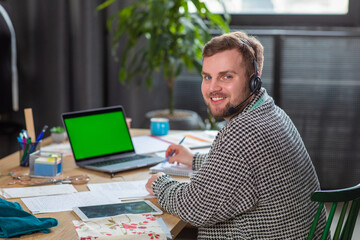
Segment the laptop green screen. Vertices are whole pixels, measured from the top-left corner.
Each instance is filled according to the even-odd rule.
[[[124,152],[133,151],[134,149],[126,123],[124,115],[122,111],[117,111],[115,112],[99,113],[91,115],[79,116],[63,119],[67,129],[68,136],[70,140],[73,151],[74,157],[77,160],[109,155]]]

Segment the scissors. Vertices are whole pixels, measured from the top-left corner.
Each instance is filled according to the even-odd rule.
[[[58,179],[54,178],[50,179],[40,182],[31,183],[26,186],[34,186],[52,184],[75,184],[73,185],[86,184],[90,180],[89,176],[85,175],[77,175],[73,176],[68,176],[62,179]]]

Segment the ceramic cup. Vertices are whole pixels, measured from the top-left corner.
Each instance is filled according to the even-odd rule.
[[[126,118],[126,122],[129,129],[131,128],[131,126],[132,118]]]
[[[169,120],[165,118],[151,118],[150,121],[150,126],[151,134],[155,136],[160,136],[167,135],[169,130]]]

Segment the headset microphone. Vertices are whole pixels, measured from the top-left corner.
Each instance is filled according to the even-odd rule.
[[[261,79],[258,75],[257,68],[256,54],[254,57],[253,63],[254,67],[254,73],[249,82],[249,87],[251,91],[250,95],[244,100],[241,103],[234,107],[230,107],[228,111],[229,114],[231,115],[235,114],[242,105],[252,96],[261,89],[262,83]],[[238,39],[247,45],[251,48],[253,48],[249,42],[245,39],[241,38]]]
[[[229,114],[232,115],[237,112],[237,111],[243,103],[244,103],[257,91],[253,91],[248,97],[239,104],[238,105],[234,107],[230,107],[228,111]]]

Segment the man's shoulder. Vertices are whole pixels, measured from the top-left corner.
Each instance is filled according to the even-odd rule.
[[[261,128],[259,128],[259,122],[254,118],[248,114],[244,114],[246,115],[238,116],[236,117],[229,122],[224,128],[219,131],[219,138],[221,139],[223,143],[226,142],[231,142],[233,143],[238,141],[241,142],[254,138],[258,135]]]
[[[257,126],[267,122],[272,121],[272,117],[279,108],[275,105],[273,101],[266,101],[260,106],[250,111],[243,112],[238,115],[232,119],[231,120],[227,125],[227,129],[234,130],[244,128],[250,128],[248,127],[254,128]]]
[[[233,140],[237,139],[241,141],[245,141],[253,139],[262,139],[265,132],[268,134],[272,132],[275,132],[282,128],[285,125],[293,125],[292,121],[288,116],[282,109],[275,105],[273,101],[269,101],[264,103],[263,105],[257,108],[252,111],[245,112],[240,114],[231,120],[220,132],[223,138],[229,140]]]

